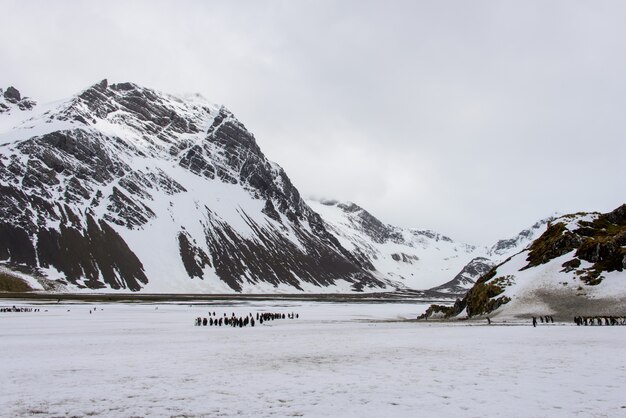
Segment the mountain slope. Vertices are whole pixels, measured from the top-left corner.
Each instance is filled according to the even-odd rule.
[[[92,289],[173,292],[331,291],[382,290],[388,285],[369,271],[370,266],[345,249],[327,229],[320,217],[302,199],[284,171],[264,156],[251,133],[224,107],[216,106],[199,97],[175,97],[129,83],[110,84],[105,80],[66,100],[42,106],[20,107],[14,91],[4,96],[5,110],[0,116],[0,260],[4,265],[29,271],[38,277],[52,279],[69,290]]]
[[[474,284],[479,278],[491,270],[494,265],[498,264],[507,258],[526,248],[535,239],[544,232],[548,223],[555,217],[549,217],[535,223],[530,227],[523,230],[513,237],[500,240],[490,247],[483,250],[482,254],[473,259],[466,265],[461,270],[453,279],[430,290],[442,293],[447,293],[453,295],[463,296]]]
[[[523,249],[544,231],[547,224],[552,218],[541,220],[513,237],[499,241],[491,247],[482,247],[456,242],[450,238],[432,231],[413,228],[402,228],[383,223],[362,207],[350,202],[340,202],[333,200],[320,201],[308,200],[307,204],[321,216],[330,231],[343,246],[381,277],[391,280],[400,288],[427,289],[439,295],[453,297],[462,297],[473,285],[476,280],[505,258]]]
[[[394,281],[400,287],[407,287],[413,289],[425,289],[440,284],[448,279],[475,257],[483,255],[486,249],[455,242],[450,238],[432,231],[397,227],[383,223],[363,208],[353,203],[342,203],[335,201],[308,201],[309,206],[321,215],[329,230],[343,246],[382,276]]]
[[[469,261],[453,279],[441,285],[431,288],[430,290],[443,293],[447,293],[453,295],[464,295],[474,284],[477,280],[492,269],[494,265],[493,261],[484,257],[476,257]]]
[[[545,232],[526,249],[516,254],[497,266],[479,280],[463,299],[452,308],[432,307],[430,314],[440,313],[446,316],[475,316],[487,314],[503,317],[526,317],[536,315],[552,315],[569,318],[579,315],[626,315],[626,204],[613,211],[605,214],[593,213],[581,213],[559,217],[549,223]]]

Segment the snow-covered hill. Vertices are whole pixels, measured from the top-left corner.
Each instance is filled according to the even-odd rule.
[[[575,316],[597,316],[626,315],[626,204],[608,213],[580,213],[558,217],[548,224],[545,232],[526,249],[512,256],[486,274],[476,283],[463,300],[451,309],[431,308],[431,313],[442,312],[449,316],[474,316],[487,314],[503,317],[527,317],[539,315],[552,315],[569,319]]]
[[[321,219],[302,199],[284,171],[264,156],[251,133],[226,108],[212,104],[199,96],[181,97],[165,94],[130,83],[109,84],[105,79],[73,97],[54,103],[36,106],[32,100],[23,99],[14,87],[1,92],[0,113],[0,259],[6,268],[19,269],[40,278],[35,288],[127,290],[157,292],[272,292],[304,290],[314,292],[388,289],[387,282],[373,275],[368,264],[352,255],[329,233]]]

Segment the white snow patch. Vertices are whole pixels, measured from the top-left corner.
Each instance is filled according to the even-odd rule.
[[[415,303],[364,303],[342,304],[283,301],[252,302],[224,301],[188,304],[36,304],[42,312],[1,314],[3,356],[11,361],[0,361],[0,374],[3,378],[0,408],[5,416],[295,416],[390,417],[439,416],[471,417],[534,416],[566,417],[579,416],[622,416],[625,404],[623,394],[626,378],[621,362],[626,336],[620,327],[530,326],[472,326],[456,324],[397,322],[393,320],[415,317],[426,309],[426,305]],[[301,319],[272,321],[253,328],[193,327],[194,318],[210,312],[244,315],[257,312],[298,312]],[[0,306],[21,305],[21,301],[2,301]]]

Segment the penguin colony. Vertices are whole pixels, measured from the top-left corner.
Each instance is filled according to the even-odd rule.
[[[256,323],[261,324],[266,322],[283,319],[298,319],[300,314],[294,313],[277,313],[257,312],[255,317],[251,312],[246,316],[236,316],[234,312],[229,317],[225,312],[222,317],[218,317],[215,312],[209,312],[208,317],[196,317],[194,324],[196,326],[223,326],[238,327],[240,328],[249,326],[254,327]]]
[[[17,307],[14,305],[11,307],[0,307],[0,313],[6,313],[10,312],[14,313],[33,312],[39,312],[40,310],[39,308],[25,307]]]

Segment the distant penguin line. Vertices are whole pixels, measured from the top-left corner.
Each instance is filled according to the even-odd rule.
[[[220,327],[225,326],[229,326],[235,328],[241,328],[249,326],[254,327],[257,323],[262,324],[265,322],[283,319],[299,319],[299,313],[277,313],[257,312],[255,316],[251,313],[245,316],[236,316],[234,312],[229,317],[225,312],[222,317],[217,317],[216,312],[209,312],[208,317],[196,317],[194,324],[196,326],[216,326]]]

